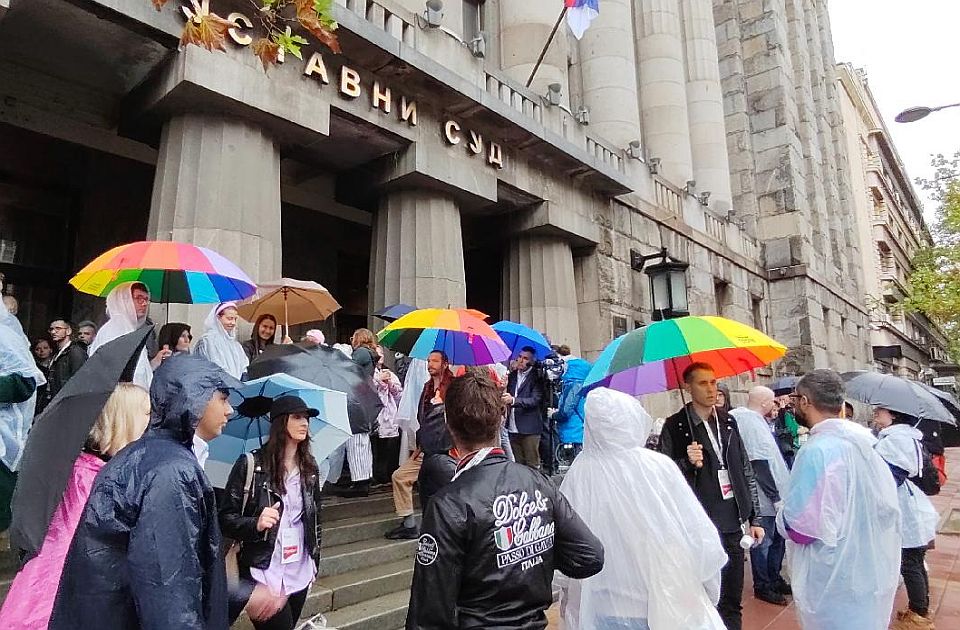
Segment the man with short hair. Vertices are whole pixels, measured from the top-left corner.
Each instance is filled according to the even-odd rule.
[[[92,345],[97,335],[97,327],[95,323],[89,320],[83,320],[78,325],[78,340],[88,347]]]
[[[430,377],[421,393],[417,416],[420,429],[416,433],[417,447],[408,459],[391,474],[396,515],[402,519],[399,525],[385,534],[386,538],[396,540],[417,538],[418,532],[414,515],[413,494],[413,485],[417,482],[424,460],[425,452],[442,452],[442,442],[446,441],[445,410],[444,401],[447,388],[452,379],[446,354],[441,351],[434,351],[429,354],[427,361],[427,369]]]
[[[776,530],[775,517],[783,495],[788,490],[789,472],[774,438],[768,419],[775,414],[777,407],[773,390],[763,386],[755,386],[749,391],[747,405],[730,410],[730,415],[735,418],[739,432],[749,457],[759,491],[759,506],[758,521],[765,534],[762,542],[750,550],[753,577],[754,595],[757,599],[778,605],[787,605],[786,595],[790,594],[790,588],[780,575],[785,551],[785,541]]]
[[[814,370],[800,379],[792,396],[794,410],[799,423],[810,430],[810,438],[798,452],[783,506],[777,516],[777,526],[791,550],[792,587],[802,626],[806,628],[886,628],[889,624],[899,578],[900,556],[900,514],[896,482],[887,465],[873,447],[877,441],[867,428],[840,418],[844,400],[843,380],[832,370]]]
[[[37,415],[43,410],[62,388],[66,383],[80,368],[85,363],[87,356],[86,348],[81,343],[74,343],[72,339],[73,327],[69,322],[61,318],[52,321],[48,330],[50,337],[55,345],[55,353],[49,369],[47,388],[44,399],[37,402]]]
[[[541,437],[545,427],[544,407],[545,387],[543,380],[533,366],[535,353],[532,347],[524,347],[516,358],[515,367],[508,376],[506,391],[502,394],[502,400],[507,406],[507,425],[512,449],[517,462],[535,469],[540,469],[541,460],[539,448]]]
[[[720,596],[717,608],[728,630],[740,630],[742,621],[742,593],[744,581],[744,551],[740,541],[747,532],[758,545],[763,539],[764,531],[757,521],[759,509],[756,485],[748,456],[735,423],[726,412],[715,407],[717,400],[717,381],[712,365],[696,361],[683,370],[684,389],[689,393],[692,402],[666,420],[660,438],[659,449],[677,464],[719,532],[729,561],[722,571]]]

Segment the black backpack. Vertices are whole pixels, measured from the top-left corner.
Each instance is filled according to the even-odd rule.
[[[922,469],[920,475],[910,478],[910,481],[928,496],[933,496],[939,494],[940,490],[940,483],[939,472],[933,462],[931,454],[925,445],[920,445],[922,457]]]

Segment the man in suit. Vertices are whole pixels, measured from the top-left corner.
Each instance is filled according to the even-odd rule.
[[[507,407],[507,425],[511,446],[517,462],[539,470],[540,464],[539,443],[545,423],[543,404],[545,393],[545,385],[538,371],[534,369],[534,350],[528,346],[521,350],[516,360],[515,367],[509,374],[506,390],[502,396],[502,400]]]

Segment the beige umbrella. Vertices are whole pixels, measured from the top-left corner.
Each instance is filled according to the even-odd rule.
[[[289,325],[321,320],[325,319],[341,307],[328,290],[318,283],[285,278],[258,284],[257,298],[250,302],[238,306],[239,314],[245,319],[252,322],[262,314],[270,314],[278,317],[282,311],[284,325],[289,335]]]

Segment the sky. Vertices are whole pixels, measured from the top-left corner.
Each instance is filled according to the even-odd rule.
[[[960,149],[960,107],[936,112],[917,122],[902,124],[894,122],[895,115],[907,107],[922,105],[930,107],[960,102],[960,0],[829,0],[830,14],[836,61],[851,63],[866,70],[872,92],[911,180],[931,176],[930,153],[942,153],[949,156]],[[933,222],[935,215],[935,205],[924,195],[926,221]]]

